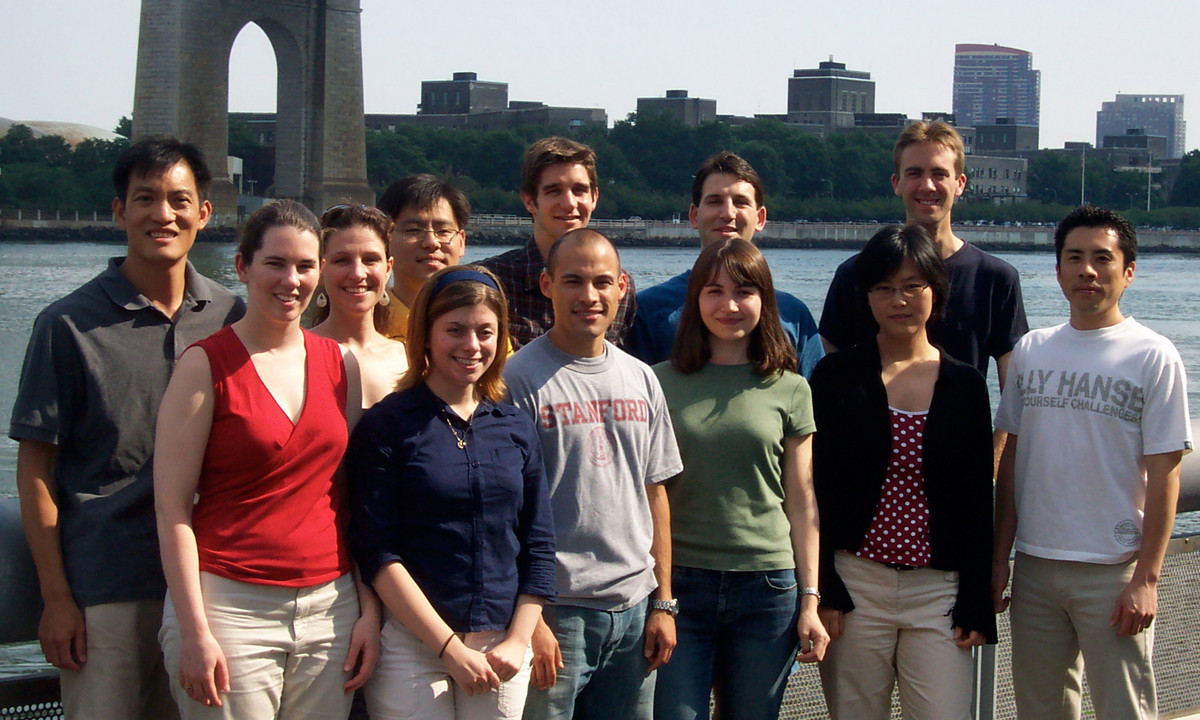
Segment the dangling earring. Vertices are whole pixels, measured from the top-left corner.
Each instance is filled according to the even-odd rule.
[[[385,287],[378,301],[378,305],[385,307],[389,305],[390,301],[390,294]]]
[[[316,304],[318,308],[323,308],[327,307],[328,303],[328,299],[326,294],[323,290],[319,290],[317,294],[316,300]]]

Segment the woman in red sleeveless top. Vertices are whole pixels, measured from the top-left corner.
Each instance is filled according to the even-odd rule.
[[[885,720],[891,712],[892,687],[897,685],[905,717],[968,719],[972,692],[972,647],[996,642],[996,626],[991,597],[992,518],[992,429],[986,383],[975,368],[950,357],[930,342],[925,327],[946,302],[949,284],[944,263],[929,234],[919,226],[891,226],[873,236],[856,260],[855,278],[860,300],[869,308],[879,328],[876,338],[825,357],[815,368],[811,381],[817,428],[814,444],[814,482],[821,524],[820,615],[832,638],[819,671],[832,720]]]
[[[347,717],[352,691],[367,679],[377,653],[379,609],[370,592],[364,592],[362,615],[343,528],[344,492],[338,469],[348,438],[347,421],[356,420],[361,406],[358,377],[348,373],[338,343],[302,331],[299,320],[316,286],[320,270],[318,228],[312,213],[297,203],[284,201],[263,207],[248,220],[235,262],[238,274],[248,290],[246,317],[188,349],[181,357],[161,405],[157,427],[154,475],[160,544],[169,590],[160,638],[181,716],[242,718]]]

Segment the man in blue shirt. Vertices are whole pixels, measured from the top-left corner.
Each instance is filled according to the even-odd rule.
[[[760,177],[750,164],[733,152],[723,151],[708,158],[697,171],[692,185],[692,203],[689,210],[689,224],[698,231],[702,248],[737,236],[751,242],[756,232],[762,230],[766,222],[766,209],[763,203],[764,190]],[[624,346],[628,352],[651,365],[669,359],[685,297],[690,270],[637,294],[637,313]],[[776,291],[781,324],[797,351],[800,373],[807,377],[824,354],[816,322],[806,305],[792,294]]]

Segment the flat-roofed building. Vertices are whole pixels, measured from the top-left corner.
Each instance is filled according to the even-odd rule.
[[[717,121],[716,100],[690,97],[687,90],[681,89],[666,90],[664,97],[646,97],[637,99],[637,111],[639,116],[655,113],[674,118],[683,124],[692,127]]]
[[[1097,114],[1096,147],[1107,147],[1105,140],[1109,137],[1124,137],[1129,130],[1139,130],[1147,136],[1161,136],[1167,139],[1166,157],[1179,158],[1185,153],[1186,125],[1184,117],[1184,95],[1151,95],[1117,94],[1114,100],[1103,102]]]
[[[975,44],[956,44],[955,49],[955,61],[953,85],[953,112],[959,126],[974,126],[994,124],[1000,118],[1009,118],[1017,125],[1039,126],[1040,122],[1040,71],[1032,69],[1032,55],[1029,51],[997,45]]]
[[[792,124],[810,124],[821,125],[827,130],[855,127],[855,114],[871,115],[875,113],[875,84],[868,72],[847,69],[845,63],[835,62],[831,57],[829,61],[820,62],[817,69],[796,69],[788,81],[787,121]]]

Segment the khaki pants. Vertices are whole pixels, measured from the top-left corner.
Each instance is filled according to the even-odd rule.
[[[87,661],[80,671],[61,670],[60,674],[62,701],[66,720],[170,720],[179,716],[170,694],[169,683],[157,637],[162,618],[163,603],[160,599],[102,604],[83,608],[87,637]]]
[[[918,720],[969,720],[972,695],[973,664],[971,651],[954,645],[950,613],[956,601],[958,588],[957,573],[928,568],[899,571],[841,550],[834,555],[835,566],[856,607],[844,616],[844,634],[832,642],[820,667],[821,681],[832,720],[886,720],[890,715],[893,686],[897,684],[904,716]]]
[[[1010,612],[1014,692],[1019,717],[1052,720],[1072,720],[1080,717],[1080,656],[1086,668],[1091,697],[1098,720],[1156,718],[1156,690],[1151,660],[1154,626],[1135,635],[1119,637],[1110,623],[1117,597],[1133,575],[1134,561],[1110,565],[1045,559],[1018,553],[1015,559]]]
[[[457,686],[437,652],[428,647],[390,614],[382,632],[380,657],[374,673],[363,690],[371,720],[502,720],[521,717],[528,689],[532,652],[528,651],[519,673],[495,691],[469,696]],[[506,634],[502,631],[467,633],[463,641],[469,648],[486,652],[503,640]]]
[[[160,635],[172,689],[184,720],[250,720],[265,719],[346,720],[353,697],[344,693],[342,685],[352,674],[343,671],[352,629],[360,614],[353,578],[349,573],[331,582],[307,588],[293,588],[245,583],[202,572],[199,579],[208,623],[225,656],[229,670],[231,690],[221,696],[223,707],[207,706],[188,697],[179,684],[180,628],[168,594]]]

